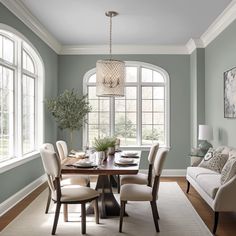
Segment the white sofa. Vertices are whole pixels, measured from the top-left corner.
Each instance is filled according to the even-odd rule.
[[[215,215],[214,223],[212,231],[214,235],[216,232],[218,221],[219,216],[219,212],[232,212],[236,211],[236,174],[227,182],[221,185],[221,174],[217,172],[204,168],[196,166],[192,166],[187,168],[187,173],[186,177],[187,183],[187,194],[189,191],[190,183],[195,189],[214,211]],[[219,147],[222,153],[230,156],[236,154],[236,149],[225,146],[226,147]]]

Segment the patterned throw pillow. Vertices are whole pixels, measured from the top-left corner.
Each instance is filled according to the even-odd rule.
[[[216,151],[212,148],[210,148],[199,165],[199,167],[201,167],[209,169],[215,171],[219,173],[221,173],[222,170],[228,158],[228,155],[225,155],[221,153]]]
[[[221,173],[221,184],[223,184],[229,181],[232,177],[236,175],[236,157],[229,159],[224,166]]]

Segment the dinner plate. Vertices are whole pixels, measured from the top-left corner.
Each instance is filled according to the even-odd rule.
[[[84,168],[88,167],[87,168],[95,166],[93,162],[89,161],[79,161],[75,163],[74,162],[73,166],[78,167],[86,167]]]
[[[120,165],[137,165],[137,161],[131,158],[120,158],[115,160],[115,164]]]
[[[138,158],[140,156],[136,156],[138,155],[138,152],[122,152],[121,156],[124,157],[134,157]]]

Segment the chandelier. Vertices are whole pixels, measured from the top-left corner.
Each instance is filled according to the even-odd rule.
[[[105,15],[110,18],[110,30],[109,51],[109,55],[110,55],[109,59],[103,60],[98,60],[96,64],[96,95],[99,96],[103,97],[120,96],[124,96],[124,92],[125,70],[125,62],[117,60],[112,59],[112,17],[114,17],[118,15],[118,13],[113,11],[109,11],[105,13]]]

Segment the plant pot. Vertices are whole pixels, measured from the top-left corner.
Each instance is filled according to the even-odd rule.
[[[107,154],[110,155],[114,155],[115,153],[115,147],[108,147]]]
[[[98,166],[102,165],[106,158],[106,154],[105,151],[100,151],[96,152],[96,163]]]

